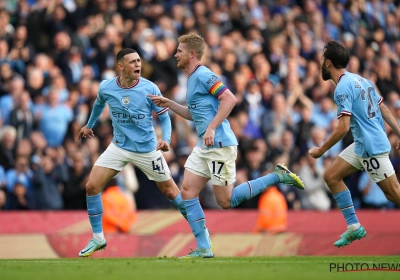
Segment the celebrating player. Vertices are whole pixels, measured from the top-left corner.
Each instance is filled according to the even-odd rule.
[[[166,112],[170,109],[157,107],[146,95],[150,93],[156,96],[161,96],[159,89],[155,84],[146,79],[140,77],[141,69],[141,60],[137,52],[132,49],[122,49],[116,56],[116,60],[121,73],[118,77],[103,81],[100,85],[97,98],[94,104],[88,123],[79,131],[79,137],[90,138],[94,136],[92,129],[96,121],[106,105],[108,104],[113,127],[114,138],[106,150],[98,159],[94,165],[86,185],[88,213],[93,232],[93,237],[85,248],[79,252],[79,257],[88,257],[95,251],[104,249],[107,245],[102,229],[102,215],[103,209],[100,192],[105,184],[126,166],[127,162],[132,162],[145,173],[150,180],[154,180],[159,188],[178,208],[185,218],[186,213],[179,190],[175,183],[171,178],[169,169],[161,152],[169,150],[171,131],[170,117]],[[157,143],[156,136],[152,122],[152,109],[156,112],[160,121],[162,130],[162,141]]]
[[[292,185],[300,189],[304,189],[304,185],[299,178],[282,164],[278,164],[272,174],[242,184],[233,189],[236,175],[237,140],[231,128],[227,118],[236,103],[236,98],[217,76],[206,67],[200,64],[205,47],[204,39],[198,35],[193,33],[180,37],[176,55],[177,65],[188,75],[187,90],[187,106],[180,105],[173,101],[161,96],[150,95],[156,106],[169,108],[185,119],[193,120],[200,140],[186,161],[182,190],[183,202],[186,208],[188,221],[197,241],[197,248],[184,257],[193,258],[199,257],[210,258],[215,255],[210,247],[207,234],[205,216],[200,204],[198,196],[207,181],[211,179],[216,199],[219,205],[224,209],[235,207],[244,201],[257,195],[270,185],[281,183]]]
[[[400,190],[394,169],[389,158],[389,154],[391,147],[386,134],[383,119],[392,129],[400,139],[400,129],[394,117],[383,102],[383,98],[377,93],[373,84],[368,80],[345,70],[349,60],[349,51],[338,42],[332,41],[325,46],[321,61],[321,71],[323,80],[331,80],[337,85],[334,94],[334,99],[338,109],[337,114],[339,121],[337,126],[331,135],[321,147],[313,147],[308,151],[312,157],[318,158],[345,136],[350,128],[355,142],[343,150],[325,172],[324,178],[344,216],[349,227],[333,245],[337,247],[345,246],[366,236],[366,230],[360,224],[357,218],[350,193],[343,181],[344,178],[357,171],[363,169],[367,171],[372,180],[378,184],[388,199],[400,206]],[[400,142],[396,148],[400,148]]]

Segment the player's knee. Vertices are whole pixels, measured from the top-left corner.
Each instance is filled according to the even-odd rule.
[[[226,209],[230,209],[231,207],[230,200],[222,199],[217,199],[217,203],[221,208]]]
[[[326,170],[324,173],[324,179],[327,184],[330,185],[335,183],[336,179],[329,170]]]
[[[92,182],[88,181],[85,186],[86,192],[89,195],[96,195],[98,193],[97,188]]]
[[[392,202],[395,202],[395,199],[393,195],[387,192],[384,193],[387,199]]]
[[[395,203],[396,204],[400,206],[400,198],[398,194],[399,193],[385,192],[384,193],[385,195],[388,200]]]

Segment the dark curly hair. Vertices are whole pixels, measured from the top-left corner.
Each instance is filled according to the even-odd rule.
[[[341,44],[335,41],[331,41],[326,44],[326,45],[323,50],[324,51],[323,55],[325,59],[326,60],[330,60],[335,68],[338,69],[346,68],[348,63],[349,63],[350,55],[349,51]]]

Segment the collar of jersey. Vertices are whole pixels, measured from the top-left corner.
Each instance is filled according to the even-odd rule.
[[[203,66],[201,64],[197,64],[190,74],[189,73],[188,78],[201,66]]]
[[[345,72],[341,74],[338,78],[337,85],[339,83],[341,79],[345,74]]]
[[[123,87],[120,83],[119,78],[120,80],[120,76],[119,75],[116,79],[116,82],[119,87],[125,89],[129,89],[134,87],[138,84],[140,79],[139,79],[129,87]]]

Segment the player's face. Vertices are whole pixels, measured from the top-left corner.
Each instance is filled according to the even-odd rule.
[[[330,78],[331,80],[331,76],[330,73],[327,68],[327,62],[323,55],[321,58],[321,71],[322,79],[325,81],[329,80]]]
[[[189,63],[190,58],[190,54],[189,52],[183,43],[180,43],[178,46],[177,51],[174,57],[176,58],[177,62],[177,66],[182,69],[184,69]]]
[[[118,64],[124,75],[132,79],[136,80],[140,78],[141,72],[141,61],[140,56],[136,53],[132,53],[125,55],[123,59]]]

